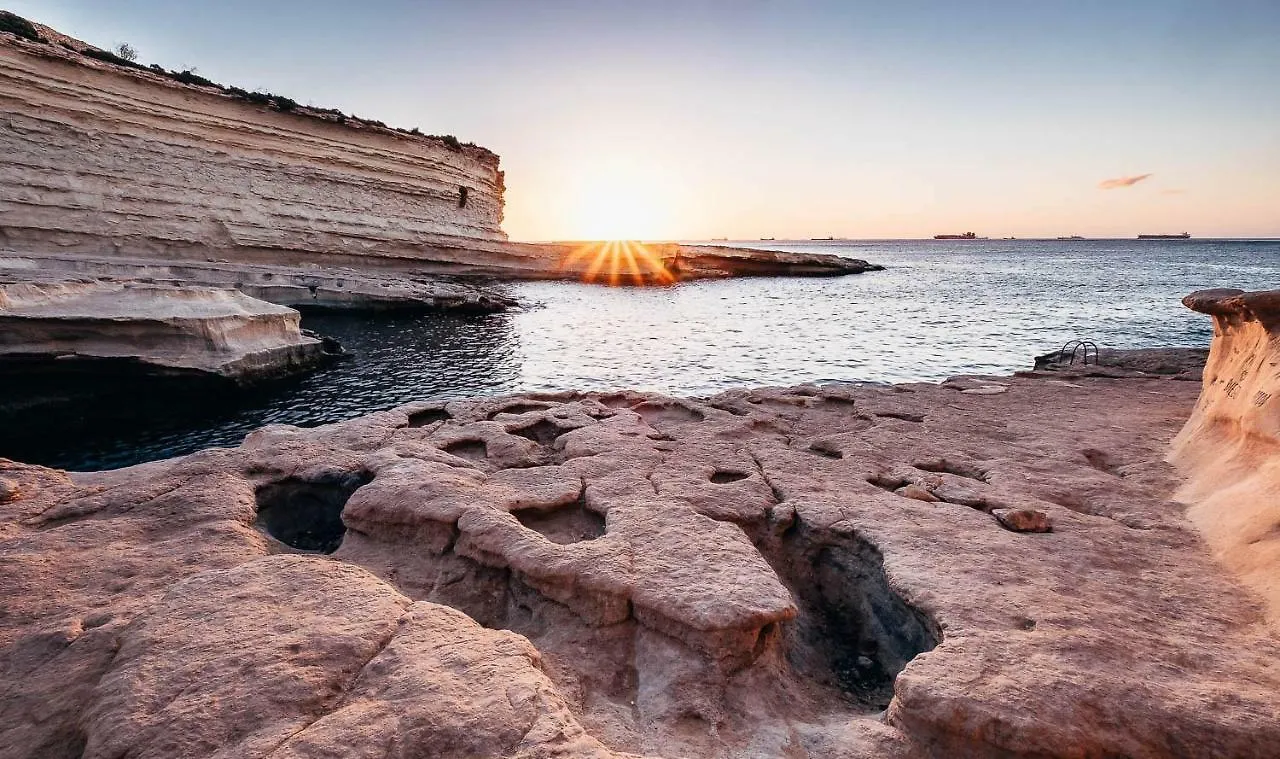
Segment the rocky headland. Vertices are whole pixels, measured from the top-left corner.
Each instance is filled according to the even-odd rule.
[[[485,148],[299,103],[289,98],[221,85],[193,73],[142,65],[0,10],[0,278],[38,285],[51,274],[109,291],[126,284],[131,313],[165,312],[174,301],[170,287],[217,288],[280,306],[372,310],[498,311],[517,305],[499,280],[560,279],[619,285],[668,284],[685,280],[745,276],[834,276],[880,269],[864,261],[825,255],[660,243],[512,243],[501,229],[504,183],[498,156]],[[122,357],[135,334],[127,319],[98,319],[79,343],[115,341],[110,355]],[[304,369],[309,362],[292,360],[259,370]],[[84,309],[57,317],[64,335]],[[165,354],[190,353],[180,342],[158,349]],[[155,350],[148,346],[132,357],[144,365]],[[152,343],[180,333],[160,330],[148,335]],[[43,305],[47,318],[67,298]]]
[[[343,278],[342,270],[378,273],[430,287],[442,276],[515,279],[594,279],[601,262],[582,252],[593,245],[511,243],[501,228],[505,183],[497,154],[478,146],[299,103],[287,97],[221,85],[189,71],[177,72],[138,64],[5,12],[0,19],[0,236],[0,255],[78,257],[81,273],[92,274],[140,260],[166,265],[214,261],[226,268],[279,265]],[[879,267],[835,256],[663,244],[645,247],[644,255],[617,257],[607,263],[624,284],[645,284],[730,276],[822,276],[862,272]],[[193,267],[191,284],[211,284]]]
[[[1233,293],[1189,298],[1222,319],[1200,390],[1194,353],[1112,355],[1100,365],[1060,365],[1011,377],[959,377],[940,384],[742,389],[699,400],[633,392],[548,394],[416,404],[321,428],[265,427],[239,445],[110,472],[70,473],[10,462],[0,472],[0,590],[7,602],[0,620],[0,755],[7,757],[643,756],[756,757],[1271,757],[1280,741],[1280,629],[1264,584],[1276,518],[1269,499],[1229,494],[1251,475],[1265,494],[1276,444],[1266,407],[1235,369],[1274,362],[1274,296]]]

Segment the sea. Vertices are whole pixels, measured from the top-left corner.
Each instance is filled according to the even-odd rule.
[[[128,394],[42,411],[39,422],[0,419],[0,457],[82,471],[121,467],[216,446],[236,446],[248,432],[267,424],[320,425],[422,399],[460,398],[532,391],[630,388],[696,398],[743,386],[788,386],[802,383],[938,381],[959,374],[1005,374],[1032,367],[1033,357],[1059,348],[1070,340],[1091,340],[1104,348],[1207,346],[1213,331],[1208,317],[1188,311],[1179,300],[1189,292],[1214,286],[1254,290],[1280,288],[1280,240],[869,240],[726,242],[721,244],[837,255],[880,263],[886,270],[833,278],[750,278],[643,288],[556,282],[515,283],[503,286],[525,305],[510,312],[489,315],[304,313],[302,326],[340,340],[348,356],[312,374],[221,398],[202,395],[150,404]]]

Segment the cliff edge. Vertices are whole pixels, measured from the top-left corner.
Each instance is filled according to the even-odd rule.
[[[511,243],[502,229],[504,180],[496,153],[449,136],[434,136],[299,103],[283,96],[220,85],[192,72],[144,66],[0,11],[0,252],[44,257],[51,267],[100,274],[127,267],[130,260],[225,263],[229,268],[264,265],[323,270],[349,280],[339,269],[393,271],[402,277],[451,275],[528,279],[597,279],[603,269],[629,284],[658,284],[685,279],[769,275],[820,276],[876,269],[865,262],[826,255],[669,246],[645,247],[641,260],[619,255],[606,260],[580,245]]]
[[[1215,333],[1204,373],[1201,395],[1188,421],[1173,442],[1171,460],[1188,474],[1188,481],[1177,496],[1192,505],[1187,514],[1205,536],[1218,558],[1267,601],[1271,622],[1280,622],[1280,397],[1280,290],[1248,293],[1240,290],[1217,289],[1195,292],[1184,299],[1185,306],[1213,317]]]

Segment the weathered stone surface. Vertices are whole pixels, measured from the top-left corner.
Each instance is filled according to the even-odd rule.
[[[7,283],[0,279],[0,362],[27,372],[61,370],[83,362],[125,362],[151,373],[207,375],[242,382],[285,375],[313,367],[327,358],[329,352],[321,340],[301,334],[298,311],[254,299],[235,291],[150,285],[124,285],[109,282],[64,280],[35,283]]]
[[[1280,626],[1280,473],[1280,371],[1276,370],[1280,359],[1280,291],[1246,293],[1239,290],[1208,290],[1190,294],[1183,301],[1189,308],[1213,316],[1215,335],[1204,372],[1201,396],[1185,426],[1174,441],[1172,460],[1190,476],[1178,496],[1193,505],[1187,515],[1206,536],[1217,557],[1267,600],[1269,617]]]
[[[1004,527],[1016,532],[1024,532],[1043,533],[1052,531],[1052,521],[1045,512],[1035,509],[1004,509],[996,508],[991,512]]]
[[[0,506],[0,675],[0,743],[13,757],[148,756],[264,756],[395,755],[592,756],[614,751],[661,756],[1270,756],[1280,737],[1280,642],[1260,603],[1218,564],[1170,495],[1178,483],[1163,451],[1194,401],[1195,385],[1138,375],[1099,377],[1067,371],[1044,377],[962,378],[940,385],[740,390],[697,401],[636,393],[566,393],[414,405],[320,428],[264,427],[239,446],[113,472],[71,475],[11,463],[0,471],[23,495]],[[1023,535],[1000,525],[1006,509],[1040,511],[1053,520],[1052,533]],[[288,544],[309,523],[335,549],[330,557],[263,557],[305,550]],[[996,396],[962,392],[995,382],[1007,389]],[[939,500],[924,502],[898,494],[918,488]]]
[[[162,759],[211,756],[264,757],[381,757],[393,754],[437,757],[607,755],[611,753],[586,735],[538,665],[539,655],[525,638],[506,632],[485,630],[457,611],[425,602],[414,603],[368,573],[349,564],[299,556],[277,556],[248,562],[231,569],[200,573],[176,585],[121,633],[118,651],[94,691],[93,706],[83,719],[86,759],[122,756]]]
[[[223,259],[203,260],[161,260],[112,255],[60,253],[19,253],[0,250],[0,277],[18,282],[35,280],[33,273],[124,283],[211,287],[237,290],[256,299],[283,306],[328,309],[377,311],[412,309],[475,312],[500,311],[515,305],[515,300],[502,292],[499,286],[481,285],[366,267],[237,263]]]

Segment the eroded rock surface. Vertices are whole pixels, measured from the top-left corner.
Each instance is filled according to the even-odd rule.
[[[418,404],[323,428],[264,427],[239,446],[112,472],[73,475],[10,462],[0,473],[13,495],[0,506],[0,681],[0,756],[604,756],[901,757],[950,756],[1271,756],[1280,738],[1280,645],[1259,601],[1221,569],[1170,495],[1176,483],[1163,450],[1194,401],[1195,384],[1145,376],[1094,377],[1058,372],[1048,377],[959,378],[940,385],[735,390],[702,401],[636,393],[542,395]],[[1052,532],[1015,532],[1000,523],[1006,509],[1042,512]]]
[[[208,376],[242,383],[299,372],[323,362],[333,350],[319,339],[302,334],[298,311],[261,301],[232,290],[113,283],[96,280],[49,279],[39,282],[8,283],[0,276],[0,373],[84,371],[83,365],[127,364],[141,373]]]
[[[1280,628],[1280,397],[1280,350],[1276,343],[1280,330],[1280,291],[1253,292],[1226,289],[1195,292],[1184,299],[1185,306],[1213,317],[1215,333],[1204,375],[1202,393],[1189,420],[1175,440],[1172,458],[1190,477],[1178,496],[1194,504],[1187,514],[1204,533],[1217,556],[1267,600],[1270,618]]]

